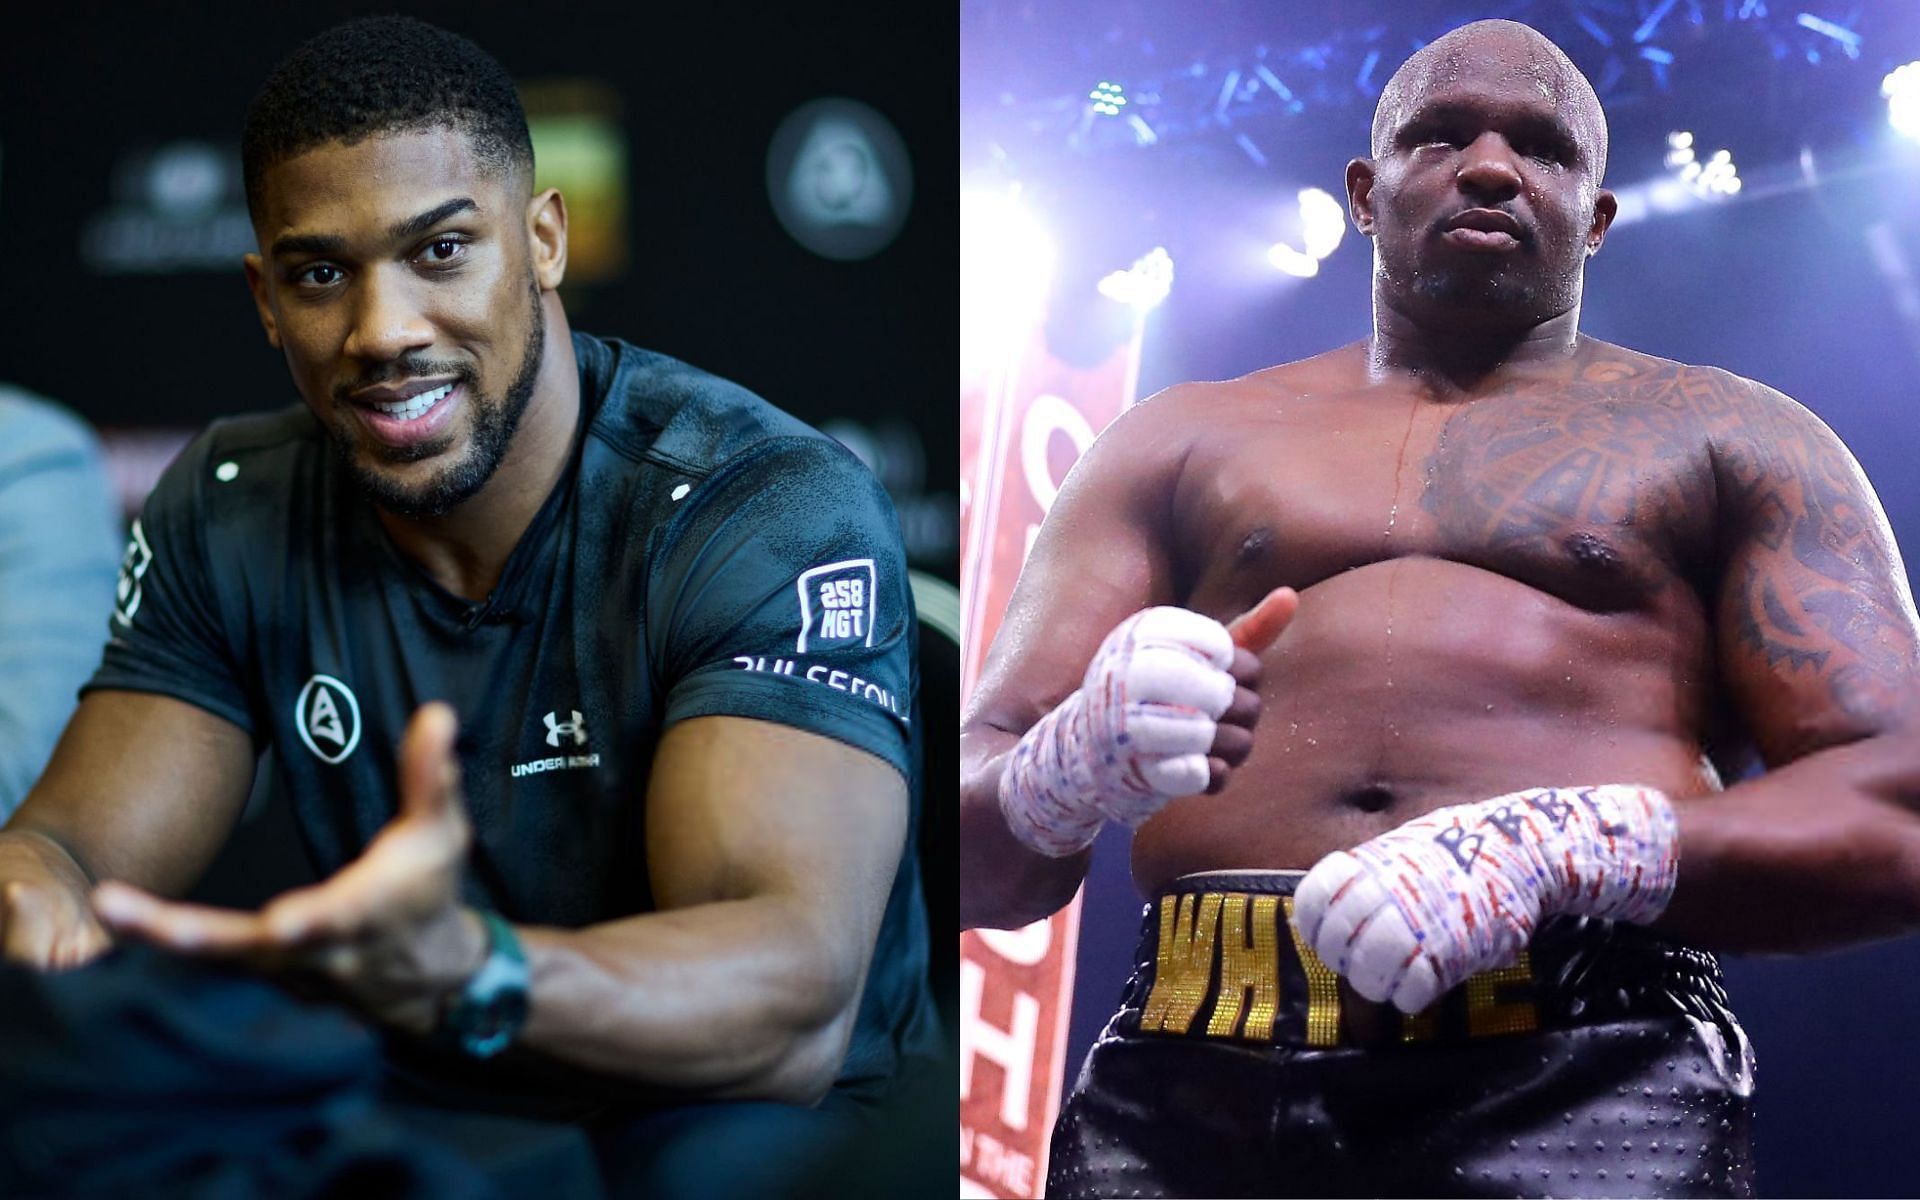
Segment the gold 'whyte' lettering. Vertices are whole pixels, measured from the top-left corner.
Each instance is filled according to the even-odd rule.
[[[1537,1010],[1530,994],[1533,981],[1529,953],[1522,951],[1516,963],[1510,967],[1486,971],[1470,977],[1466,983],[1466,1001],[1470,1036],[1478,1037],[1530,1032],[1538,1028]],[[1519,1000],[1502,1000],[1499,996],[1500,990],[1515,985],[1527,985],[1529,994]]]
[[[1155,977],[1141,1020],[1142,1031],[1186,1034],[1206,997],[1210,981],[1217,924],[1223,900],[1221,893],[1162,897]]]
[[[1247,944],[1248,895],[1227,894],[1221,910],[1220,949],[1220,974],[1217,997],[1207,1028],[1209,1037],[1232,1037],[1240,1023],[1243,995],[1250,990],[1253,998],[1247,1012],[1244,1037],[1256,1040],[1270,1040],[1277,1015],[1279,991],[1276,917],[1278,896],[1252,896],[1252,945]]]
[[[1334,1046],[1339,1042],[1340,1008],[1338,977],[1317,955],[1293,922],[1294,900],[1291,896],[1284,898],[1284,907],[1290,931],[1306,977],[1308,994],[1307,1043],[1311,1046]]]

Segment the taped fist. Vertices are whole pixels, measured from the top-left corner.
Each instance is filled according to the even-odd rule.
[[[1562,913],[1641,923],[1657,919],[1671,898],[1677,869],[1677,826],[1670,801],[1655,789],[1624,785],[1535,789],[1431,812],[1350,851],[1335,851],[1316,864],[1296,890],[1295,921],[1322,960],[1370,1001],[1390,1001],[1404,1012],[1418,1012],[1476,972],[1512,964],[1544,917]]]
[[[1297,610],[1298,596],[1291,588],[1278,588],[1230,626],[1178,607],[1152,607],[1127,618],[1105,639],[1089,665],[1080,687],[1034,725],[1010,754],[1000,782],[1000,803],[1010,830],[1027,846],[1050,857],[1065,857],[1087,848],[1108,819],[1135,828],[1175,797],[1219,791],[1253,747],[1252,731],[1258,717],[1259,654],[1275,641]]]

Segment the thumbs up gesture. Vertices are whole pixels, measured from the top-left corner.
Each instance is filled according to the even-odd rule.
[[[1101,643],[1078,690],[1034,725],[1009,756],[1001,780],[1000,801],[1010,830],[1029,847],[1055,858],[1085,849],[1108,819],[1136,827],[1176,797],[1221,790],[1251,751],[1259,710],[1260,655],[1280,636],[1297,611],[1299,600],[1292,588],[1278,588],[1228,626],[1185,608],[1148,608],[1124,621]]]

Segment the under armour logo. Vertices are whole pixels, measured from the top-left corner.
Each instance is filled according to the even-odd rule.
[[[555,712],[546,713],[544,719],[548,731],[546,739],[548,746],[559,748],[562,735],[571,736],[576,747],[585,745],[589,741],[583,715],[579,710],[571,710],[571,721],[560,723]]]

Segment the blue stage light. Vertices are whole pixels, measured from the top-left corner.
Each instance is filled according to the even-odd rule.
[[[1894,129],[1905,137],[1920,141],[1920,62],[1911,62],[1888,74],[1882,82],[1881,93],[1888,101],[1890,122]]]

